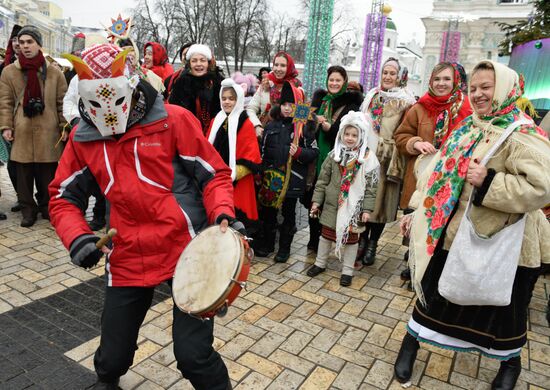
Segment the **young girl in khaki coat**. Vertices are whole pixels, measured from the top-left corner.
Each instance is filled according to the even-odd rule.
[[[336,254],[343,263],[342,275],[340,281],[340,285],[345,286],[351,285],[353,275],[355,258],[357,253],[360,228],[359,223],[366,223],[373,209],[376,196],[376,182],[378,177],[379,163],[376,157],[376,147],[379,139],[372,130],[371,124],[367,122],[363,113],[351,111],[342,118],[334,149],[329,154],[322,166],[316,185],[312,201],[311,214],[316,215],[320,212],[321,235],[315,264],[308,270],[307,275],[313,277],[325,271],[332,242],[336,243]]]

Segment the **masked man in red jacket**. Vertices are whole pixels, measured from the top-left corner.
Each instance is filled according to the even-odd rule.
[[[202,134],[200,123],[192,114],[178,106],[164,105],[161,97],[150,85],[136,77],[128,79],[124,74],[125,56],[117,46],[105,44],[93,46],[83,53],[82,60],[72,59],[79,76],[80,112],[82,120],[72,132],[60,162],[56,175],[49,188],[51,199],[49,207],[52,223],[63,243],[69,249],[72,262],[84,268],[91,268],[107,252],[106,271],[107,286],[101,325],[101,341],[94,360],[98,380],[94,389],[116,389],[120,377],[127,372],[133,361],[139,329],[151,304],[155,286],[171,279],[181,252],[196,234],[210,224],[219,223],[223,232],[230,225],[241,232],[242,224],[234,219],[233,190],[230,170]],[[213,348],[213,321],[201,321],[182,312],[175,307],[173,313],[173,338],[177,367],[196,389],[222,390],[231,389],[227,369],[219,354]],[[82,215],[90,189],[97,184],[110,204],[110,225],[118,230],[111,248],[96,249],[97,236],[93,235]]]

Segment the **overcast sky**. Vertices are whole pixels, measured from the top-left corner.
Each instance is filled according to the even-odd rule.
[[[101,27],[100,22],[108,26],[111,17],[116,17],[120,11],[123,17],[129,15],[132,7],[136,4],[136,0],[94,0],[90,1],[74,0],[51,0],[63,8],[65,17],[71,17],[74,26]],[[392,0],[385,2],[390,4],[393,9],[391,16],[395,22],[400,36],[400,41],[407,41],[415,35],[422,43],[424,39],[424,28],[420,18],[430,14],[433,0]],[[357,16],[357,28],[362,29],[365,22],[366,15],[370,10],[371,2],[367,0],[337,0],[337,4],[341,1],[350,5],[353,10],[353,14]],[[267,0],[271,7],[280,12],[296,15],[292,11],[293,7],[298,7],[299,0]]]

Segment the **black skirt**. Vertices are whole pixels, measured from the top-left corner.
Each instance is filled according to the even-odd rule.
[[[442,334],[486,348],[497,350],[510,350],[520,348],[527,342],[527,322],[528,308],[534,287],[540,272],[540,268],[518,267],[514,282],[511,303],[507,306],[463,306],[451,303],[439,294],[438,283],[449,252],[438,247],[433,256],[422,279],[422,285],[426,302],[426,308],[417,300],[412,316],[413,320],[422,326]]]

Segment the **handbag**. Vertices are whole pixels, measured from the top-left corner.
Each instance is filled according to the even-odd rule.
[[[490,237],[481,236],[476,232],[469,215],[472,201],[473,190],[470,195],[466,209],[448,254],[438,285],[439,294],[452,303],[465,306],[471,305],[484,306],[506,306],[510,304],[514,281],[520,255],[526,219],[524,214],[517,222],[505,227]],[[530,123],[526,120],[520,120],[507,127],[499,139],[482,160],[481,165],[486,165],[490,158],[514,130],[520,125]]]

